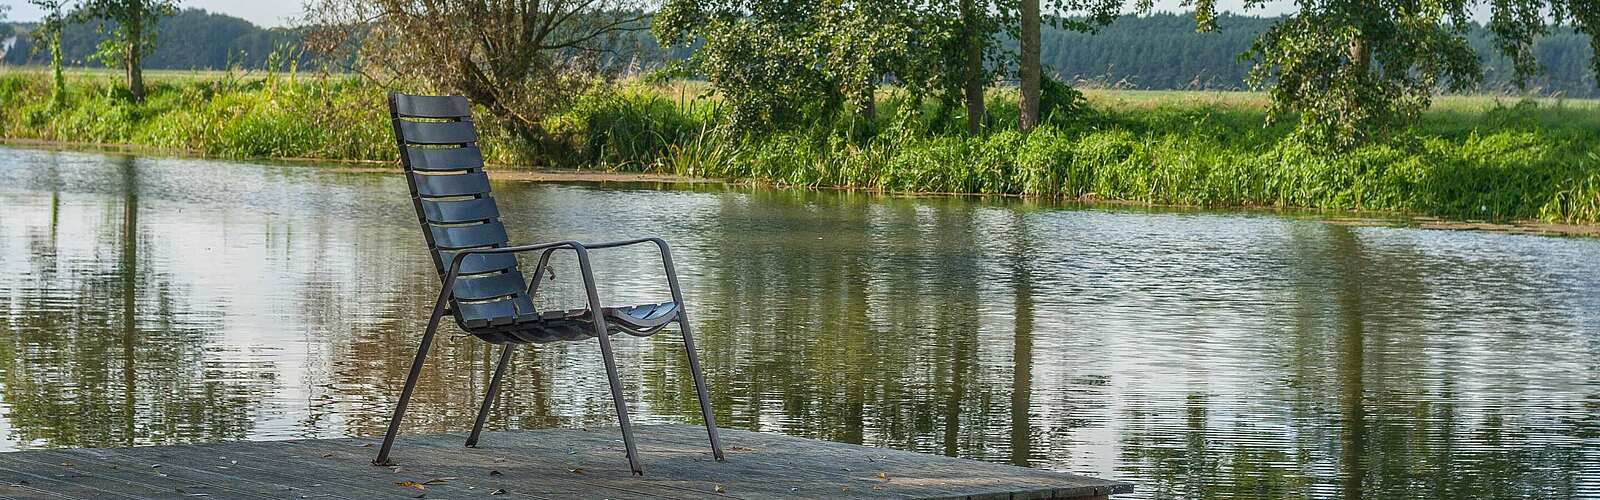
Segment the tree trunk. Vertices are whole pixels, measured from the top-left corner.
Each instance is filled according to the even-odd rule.
[[[51,52],[51,65],[54,85],[52,99],[52,105],[57,108],[62,107],[65,103],[65,88],[64,75],[62,63],[61,28],[59,27],[50,34]]]
[[[1372,56],[1370,48],[1364,38],[1358,36],[1350,42],[1348,55],[1352,64],[1354,64],[1360,72],[1364,74],[1370,71]]]
[[[141,59],[143,47],[141,43],[142,39],[143,5],[132,8],[126,20],[125,33],[126,38],[124,59],[129,90],[133,99],[138,102],[143,102],[145,95],[145,88],[142,76]]]
[[[961,11],[965,32],[965,53],[964,94],[967,114],[967,126],[969,135],[979,135],[986,118],[984,95],[983,40],[979,18],[980,14],[974,4],[975,0],[961,0]]]
[[[1040,57],[1040,42],[1041,20],[1039,0],[1021,0],[1020,58],[1019,73],[1021,89],[1019,128],[1024,132],[1032,130],[1039,123],[1042,67]]]

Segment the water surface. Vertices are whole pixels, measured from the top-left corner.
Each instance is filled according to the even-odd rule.
[[[1082,209],[946,198],[901,199],[832,192],[500,183],[494,185],[514,241],[662,236],[674,243],[719,421],[725,426],[1077,472],[1135,482],[1141,497],[1594,497],[1600,485],[1600,240],[1350,226],[1259,214]],[[0,149],[0,449],[19,449],[380,435],[438,288],[400,175],[342,172],[325,168]],[[604,372],[593,342],[521,349],[489,425],[493,429],[602,425],[614,422]],[[405,433],[467,430],[497,351],[450,330],[426,366]],[[628,398],[639,422],[695,422],[699,412],[675,335],[617,342]],[[611,251],[597,256],[607,301],[660,301],[667,294],[649,254]],[[560,262],[546,307],[578,306],[571,259]]]

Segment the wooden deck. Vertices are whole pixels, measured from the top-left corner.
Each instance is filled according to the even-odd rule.
[[[1074,475],[953,458],[737,430],[722,430],[728,461],[712,461],[700,426],[638,426],[637,431],[646,476],[630,476],[617,429],[560,429],[485,433],[478,449],[463,449],[464,435],[401,436],[392,455],[398,466],[381,468],[370,464],[379,438],[366,438],[228,443],[109,449],[39,450],[0,454],[0,498],[74,498],[104,500],[128,498],[477,498],[667,498],[694,499],[721,496],[740,498],[807,497],[844,498],[1098,498],[1131,491],[1130,485]]]

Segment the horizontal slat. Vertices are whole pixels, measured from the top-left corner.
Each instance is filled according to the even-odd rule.
[[[458,320],[466,327],[484,326],[483,323],[496,324],[509,324],[518,315],[530,315],[535,312],[529,296],[519,295],[509,299],[493,302],[471,303],[457,303],[455,307]]]
[[[423,148],[408,146],[404,148],[410,167],[415,170],[433,171],[475,169],[483,167],[483,161],[480,149],[476,146],[471,146],[455,148]]]
[[[427,144],[431,145],[471,143],[477,141],[477,134],[472,122],[468,121],[452,122],[421,122],[399,121],[399,129],[403,142],[410,144]]]
[[[458,96],[424,96],[395,93],[393,103],[397,114],[408,117],[435,118],[448,118],[465,117],[470,115],[470,105],[464,97]]]
[[[508,270],[517,267],[518,261],[514,254],[486,254],[476,253],[467,255],[463,260],[458,274],[467,275]],[[441,273],[447,272],[447,268],[451,263],[456,253],[451,251],[440,251]]]
[[[496,204],[492,197],[485,196],[481,198],[449,201],[424,199],[420,201],[425,216],[428,221],[436,223],[459,223],[485,220],[495,218],[499,216]]]
[[[671,302],[666,303],[639,305],[620,307],[611,309],[614,311],[634,319],[647,321],[656,320],[671,314],[676,310],[676,304]]]
[[[489,192],[490,188],[487,175],[481,172],[450,175],[430,175],[412,174],[416,184],[418,195],[426,197],[472,196]]]
[[[459,300],[483,300],[523,293],[527,290],[527,284],[520,272],[514,271],[482,277],[457,280],[454,289],[455,298]]]
[[[507,332],[507,335],[527,343],[544,343],[558,341],[577,341],[597,337],[592,323],[565,321],[558,322],[543,322],[530,324]]]
[[[452,226],[446,227],[429,224],[429,228],[432,232],[435,246],[441,249],[456,249],[482,247],[507,243],[508,237],[502,224],[498,221],[489,223],[464,226]]]

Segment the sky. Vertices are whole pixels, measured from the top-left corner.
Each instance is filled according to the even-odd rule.
[[[258,25],[272,27],[287,25],[302,12],[302,2],[298,0],[180,0],[180,5],[185,8],[199,8],[214,12],[223,13],[246,19]],[[15,21],[33,21],[42,17],[42,12],[24,0],[0,0],[0,5],[11,6],[5,18]],[[1266,7],[1249,13],[1258,15],[1275,15],[1283,13],[1291,2],[1279,0],[1270,2]],[[1156,4],[1159,10],[1179,10],[1180,0],[1157,0]],[[1219,0],[1219,6],[1224,10],[1237,12],[1243,0]]]

